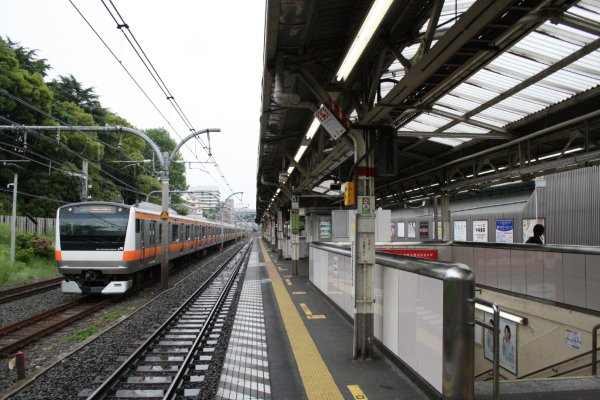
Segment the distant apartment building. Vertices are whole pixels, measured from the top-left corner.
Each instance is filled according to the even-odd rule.
[[[216,186],[196,186],[189,189],[190,192],[187,197],[186,202],[192,210],[192,213],[203,215],[210,210],[219,207],[220,203],[220,189]]]

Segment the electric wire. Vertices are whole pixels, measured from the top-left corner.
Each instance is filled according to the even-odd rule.
[[[191,123],[158,73],[149,59],[128,25],[114,4],[111,0],[109,2],[121,21],[120,23],[106,4],[104,0],[100,0],[114,21],[117,25],[117,29],[121,31],[137,55],[154,80],[180,117],[189,130],[196,131]],[[233,190],[230,185],[213,155],[202,139],[197,136],[198,141],[207,153],[209,157],[214,163],[215,168],[232,194]],[[124,30],[130,35],[132,40],[137,44],[137,49],[133,44]],[[186,143],[186,146],[198,160],[198,157]],[[175,132],[179,136],[180,140],[182,138]]]
[[[123,68],[138,87],[171,128],[176,135],[181,139],[181,137],[171,123],[166,118],[141,87],[125,67],[120,59],[116,55],[91,24],[71,0],[68,0],[71,4],[86,23],[115,59]],[[200,137],[195,137],[212,160],[217,170],[231,193],[234,192],[221,170],[216,160],[204,142]],[[209,175],[212,179],[220,188],[221,186],[217,180],[210,174]],[[195,156],[199,160],[197,156],[189,147],[187,143],[185,145]]]
[[[17,190],[17,195],[27,196],[30,197],[39,198],[47,200],[64,204],[68,204],[71,202],[67,202],[60,200],[56,199],[38,195],[28,193]],[[14,193],[12,192],[14,191],[8,189],[0,188],[0,192]]]

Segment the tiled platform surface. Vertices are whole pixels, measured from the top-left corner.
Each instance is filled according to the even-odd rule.
[[[271,399],[271,395],[266,335],[261,287],[261,278],[258,254],[254,247],[250,257],[233,327],[230,341],[223,367],[221,379],[216,398],[225,399]]]
[[[323,398],[313,394],[307,397],[287,335],[294,333],[286,332],[265,265],[258,240],[254,244],[233,330],[232,339],[227,353],[217,397],[221,399],[257,399],[294,400]],[[295,305],[295,310],[304,322],[321,356],[325,362],[339,390],[345,399],[361,398],[354,396],[350,390],[360,388],[365,397],[371,399],[427,399],[426,395],[413,383],[397,369],[384,360],[378,359],[359,362],[352,361],[352,345],[353,327],[308,281],[308,260],[299,261],[299,276],[291,277],[291,260],[277,260],[277,252],[269,251],[269,256],[286,282],[286,288]],[[308,305],[314,314],[324,315],[326,319],[309,319],[299,304]],[[268,353],[264,344],[268,343]]]

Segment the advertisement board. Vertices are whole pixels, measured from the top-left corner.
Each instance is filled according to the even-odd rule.
[[[454,221],[454,231],[453,240],[456,241],[467,241],[467,221]]]
[[[476,242],[488,242],[488,221],[486,220],[476,220],[474,221],[473,222],[473,241]]]
[[[514,239],[514,223],[512,219],[506,219],[502,220],[496,220],[496,226],[495,231],[496,243],[513,243]]]

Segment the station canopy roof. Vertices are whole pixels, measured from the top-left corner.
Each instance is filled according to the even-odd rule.
[[[262,106],[257,176],[257,221],[273,209],[289,209],[292,194],[300,194],[301,206],[340,206],[339,183],[353,179],[355,161],[353,143],[345,137],[334,140],[316,120],[313,113],[330,99],[337,103],[360,131],[371,132],[368,146],[376,165],[375,188],[378,206],[396,207],[432,196],[520,181],[562,170],[597,164],[600,157],[600,1],[466,0],[383,0],[367,1],[267,0]]]

